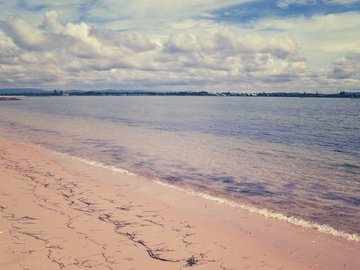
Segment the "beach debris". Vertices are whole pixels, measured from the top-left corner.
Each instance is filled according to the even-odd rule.
[[[187,259],[187,266],[193,267],[191,266],[195,265],[198,261],[198,258],[197,260],[193,254],[191,257]]]

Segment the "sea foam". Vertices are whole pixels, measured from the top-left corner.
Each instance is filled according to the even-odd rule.
[[[265,208],[260,208],[241,203],[236,202],[223,198],[218,197],[201,192],[196,191],[189,189],[179,187],[163,182],[159,180],[154,181],[160,185],[170,188],[182,191],[194,196],[200,197],[207,200],[226,205],[232,207],[240,208],[249,212],[255,214],[289,223],[297,226],[305,228],[314,229],[320,232],[338,237],[344,238],[349,241],[360,242],[360,236],[356,234],[351,234],[334,228],[330,226],[325,224],[321,224],[313,222],[291,216],[287,216],[281,213],[278,213]]]
[[[137,175],[125,169],[117,167],[111,165],[103,164],[103,163],[88,159],[82,158],[83,157],[74,156],[64,153],[53,151],[55,154],[69,158],[92,166],[102,168],[116,172],[128,175]]]

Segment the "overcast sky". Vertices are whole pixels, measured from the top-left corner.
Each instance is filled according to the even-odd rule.
[[[0,0],[0,88],[31,87],[53,89],[126,89],[235,91],[243,92],[274,91],[303,91],[336,92],[340,90],[360,90],[360,0],[281,0],[275,1],[253,0],[63,0]]]

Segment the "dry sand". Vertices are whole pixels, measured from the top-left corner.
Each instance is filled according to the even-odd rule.
[[[257,215],[191,195],[159,184],[139,176],[126,174],[92,166],[76,160],[36,147],[0,139],[0,269],[115,269],[252,269],[354,269],[360,269],[360,244]]]

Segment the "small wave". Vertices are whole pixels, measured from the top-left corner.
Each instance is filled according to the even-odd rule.
[[[97,161],[84,158],[66,153],[53,150],[47,148],[42,145],[38,144],[32,144],[21,142],[17,142],[18,144],[27,145],[25,146],[35,147],[39,148],[43,150],[49,151],[54,154],[57,155],[61,156],[74,160],[96,167],[102,168],[113,171],[114,172],[121,173],[127,175],[133,176],[136,175],[136,174],[128,170],[114,166],[105,164]],[[6,140],[2,137],[0,137],[0,140]]]
[[[345,163],[341,164],[344,168],[355,169],[360,169],[360,166],[353,164],[348,163]]]
[[[93,166],[110,170],[114,172],[116,172],[128,175],[136,175],[136,174],[125,169],[116,167],[111,165],[107,165],[93,160],[87,159],[81,157],[69,155],[70,154],[60,152],[52,151],[54,153],[58,155],[62,156],[75,160],[85,163],[85,164]]]

